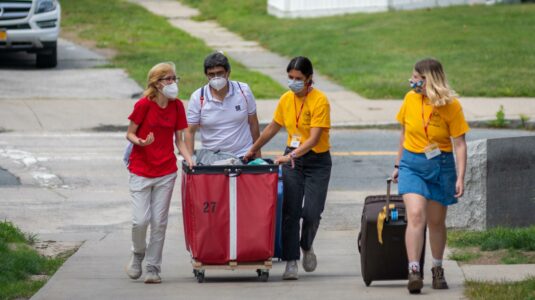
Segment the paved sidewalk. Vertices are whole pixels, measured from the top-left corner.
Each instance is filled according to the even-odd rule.
[[[462,269],[466,280],[481,281],[491,281],[495,282],[512,281],[522,281],[529,277],[534,278],[535,276],[535,264],[517,264],[515,265],[463,265]]]
[[[281,262],[275,262],[268,282],[258,282],[256,274],[253,270],[224,271],[206,270],[204,283],[199,284],[193,276],[189,255],[185,249],[182,229],[179,218],[170,219],[164,251],[162,270],[162,285],[145,285],[141,279],[135,281],[128,279],[124,271],[124,266],[128,259],[130,244],[130,230],[117,231],[86,242],[60,269],[56,274],[32,299],[36,300],[89,299],[231,299],[288,299],[292,300],[299,299],[414,299],[406,290],[406,281],[377,281],[366,287],[360,275],[360,260],[356,243],[357,231],[320,231],[315,242],[315,249],[318,256],[318,269],[312,273],[304,273],[300,265],[300,279],[296,281],[283,281],[281,277],[285,264]],[[461,271],[453,261],[446,261],[445,267],[451,289],[447,290],[431,290],[430,284],[429,258],[425,272],[424,288],[418,299],[462,299],[463,276]]]

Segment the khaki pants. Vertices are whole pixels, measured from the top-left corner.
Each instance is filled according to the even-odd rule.
[[[160,273],[161,269],[162,253],[167,225],[170,202],[177,174],[173,173],[162,177],[152,178],[148,178],[131,174],[129,183],[133,209],[132,220],[132,240],[133,244],[132,251],[139,254],[145,253],[146,264],[147,268],[154,268]],[[147,247],[146,237],[149,224],[150,224],[150,239]]]

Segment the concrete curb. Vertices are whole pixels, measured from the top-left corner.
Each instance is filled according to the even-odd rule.
[[[462,265],[461,268],[462,269],[466,280],[474,281],[497,282],[502,282],[521,281],[535,277],[535,264],[518,264],[516,265]]]

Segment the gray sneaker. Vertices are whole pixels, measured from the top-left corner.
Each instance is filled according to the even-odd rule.
[[[146,284],[157,284],[161,283],[161,278],[158,271],[155,267],[151,266],[148,266],[147,269],[147,273],[145,277],[144,282]]]
[[[316,269],[317,265],[317,261],[316,256],[312,247],[311,246],[310,250],[302,250],[303,254],[303,258],[302,262],[303,268],[306,272],[312,272]]]
[[[126,272],[128,276],[132,279],[137,279],[141,276],[142,272],[142,262],[144,258],[145,254],[144,253],[140,254],[136,253],[132,253],[132,255],[129,262],[126,267]]]
[[[287,262],[285,271],[283,275],[283,280],[297,280],[298,278],[298,268],[297,261],[295,260],[294,260],[287,261]]]

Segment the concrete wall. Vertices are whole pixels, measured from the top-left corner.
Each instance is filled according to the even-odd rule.
[[[527,226],[535,224],[535,137],[519,137],[517,138],[495,139],[488,140],[487,149],[487,227],[504,226]]]
[[[268,0],[268,13],[275,16],[282,18],[313,17],[348,14],[359,12],[375,12],[391,10],[406,10],[455,5],[484,4],[493,4],[497,2],[520,2],[520,0]]]
[[[465,191],[464,195],[457,204],[450,206],[448,210],[447,226],[450,228],[457,228],[479,230],[484,230],[486,227],[486,217],[487,183],[486,179],[487,173],[487,140],[478,140],[467,143],[468,149],[468,155],[466,172],[465,177]]]
[[[521,137],[481,140],[468,143],[468,156],[467,171],[465,177],[465,195],[460,199],[459,203],[450,207],[448,213],[447,226],[451,228],[460,228],[476,230],[482,230],[498,226],[527,226],[535,224],[535,136]]]

